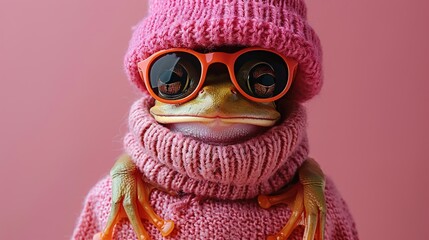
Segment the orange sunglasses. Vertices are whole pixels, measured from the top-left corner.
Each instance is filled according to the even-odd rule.
[[[146,59],[138,63],[139,72],[149,93],[157,100],[169,104],[180,104],[195,98],[198,93],[203,86],[209,66],[214,63],[222,63],[226,65],[232,82],[236,89],[245,97],[250,100],[257,102],[272,102],[279,99],[286,94],[292,83],[297,67],[298,63],[293,59],[285,57],[275,51],[256,47],[249,47],[233,53],[218,52],[200,53],[189,49],[179,48],[174,48],[157,52]]]

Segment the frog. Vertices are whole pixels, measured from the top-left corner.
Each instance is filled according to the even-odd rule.
[[[150,108],[150,115],[158,122],[171,130],[200,141],[216,145],[222,145],[233,144],[253,137],[273,126],[282,118],[281,114],[277,109],[277,103],[272,101],[258,102],[252,101],[241,95],[232,81],[227,69],[220,63],[214,63],[209,69],[202,88],[198,90],[196,97],[186,102],[179,104],[166,103],[156,100],[154,106]],[[174,222],[170,220],[164,220],[156,214],[149,202],[149,195],[154,186],[146,183],[134,162],[125,154],[119,158],[111,171],[111,177],[113,181],[112,207],[108,221],[104,231],[97,234],[96,239],[111,240],[115,224],[123,218],[128,218],[139,240],[150,238],[142,223],[142,218],[148,219],[152,224],[158,228],[162,236],[167,236],[174,230]],[[308,158],[298,170],[298,181],[280,193],[272,196],[259,195],[256,200],[262,208],[269,208],[274,205],[283,203],[289,205],[292,209],[291,218],[280,231],[267,239],[287,239],[298,224],[302,215],[305,219],[306,225],[303,239],[307,240],[314,239],[317,231],[317,239],[324,239],[324,224],[326,216],[326,206],[324,192],[325,178],[322,170],[315,160]],[[266,87],[263,80],[270,77],[275,77],[272,70],[258,62],[253,67],[258,73],[255,85]],[[165,84],[159,87],[159,95],[176,95],[185,90],[179,87],[173,88],[175,84],[188,81],[184,80],[173,81],[173,82]],[[182,74],[187,70],[175,68],[169,76],[170,79]],[[244,47],[221,47],[222,52],[236,52]],[[267,91],[260,91],[259,95],[264,95]],[[213,53],[221,51],[213,49]],[[257,88],[253,88],[257,95]],[[281,106],[288,105],[282,102]]]

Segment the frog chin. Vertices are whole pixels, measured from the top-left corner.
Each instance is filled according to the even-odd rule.
[[[244,141],[253,137],[264,131],[269,128],[250,124],[240,123],[228,123],[218,119],[215,120],[210,122],[189,122],[173,123],[166,125],[169,129],[173,131],[182,133],[184,135],[206,143],[218,145],[225,145],[232,144]]]

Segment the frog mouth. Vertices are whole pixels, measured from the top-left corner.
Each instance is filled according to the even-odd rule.
[[[204,122],[185,122],[173,123],[166,125],[171,131],[179,132],[186,136],[191,137],[203,142],[220,145],[231,144],[241,142],[253,137],[260,133],[264,131],[269,128],[265,127],[251,124],[223,121],[223,119],[215,118],[210,121]]]
[[[156,121],[163,124],[167,124],[190,123],[199,123],[206,124],[206,126],[212,126],[216,125],[221,126],[225,125],[225,126],[233,124],[252,125],[262,127],[269,127],[274,126],[278,119],[261,118],[244,116],[230,117],[217,116],[211,117],[206,116],[202,117],[203,116],[185,115],[157,115],[153,114]]]

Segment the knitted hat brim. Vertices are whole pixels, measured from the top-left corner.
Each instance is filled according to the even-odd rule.
[[[275,50],[283,55],[298,60],[298,71],[291,89],[287,95],[288,98],[301,102],[308,100],[320,92],[322,84],[322,52],[319,38],[314,31],[302,17],[293,12],[283,13],[287,20],[280,25],[263,19],[239,17],[215,17],[203,19],[194,19],[183,21],[179,17],[173,22],[165,22],[172,17],[165,11],[151,14],[138,24],[131,39],[129,48],[124,61],[126,73],[131,81],[143,92],[147,92],[138,72],[137,63],[160,50],[178,47],[194,49],[206,48],[210,49],[222,46],[256,46]]]

